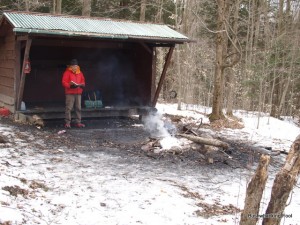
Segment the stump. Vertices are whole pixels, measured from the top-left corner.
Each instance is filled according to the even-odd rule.
[[[282,217],[291,217],[291,215],[285,215],[284,212],[285,207],[290,194],[293,188],[296,183],[300,170],[300,134],[294,142],[287,156],[286,161],[284,165],[281,169],[276,176],[272,189],[270,202],[269,202],[263,221],[262,225],[279,225]]]
[[[260,159],[258,167],[254,175],[248,185],[247,190],[245,202],[244,209],[241,215],[240,225],[251,225],[256,224],[259,217],[258,216],[260,206],[260,202],[262,197],[263,191],[264,191],[268,175],[268,168],[270,160],[270,156],[264,155],[262,155]]]

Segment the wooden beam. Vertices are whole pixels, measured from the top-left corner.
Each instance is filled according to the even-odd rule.
[[[17,36],[16,40],[17,38],[17,41],[26,41],[30,38],[29,37],[28,35],[24,35],[20,36]]]
[[[157,72],[156,71],[157,67],[156,69],[157,57],[157,50],[154,46],[152,56],[152,68],[151,85],[151,98],[147,101],[150,101],[152,104],[154,97],[155,92],[156,76]]]
[[[28,59],[29,59],[29,55],[32,41],[32,39],[28,39],[26,42],[25,53],[24,53],[22,69],[20,82],[19,87],[18,95],[17,100],[17,110],[20,110],[21,104],[23,97],[24,88],[25,84],[25,75],[26,77],[25,70],[25,64]]]
[[[172,43],[166,43],[168,44],[160,43],[150,43],[149,46],[154,47],[174,47],[176,46]]]
[[[85,41],[79,40],[56,39],[50,40],[52,39],[44,39],[40,38],[42,39],[35,39],[34,42],[34,46],[45,46],[64,47],[70,47],[85,48],[89,48],[118,49],[123,49],[130,48],[130,46],[119,42],[96,41],[86,40]]]
[[[175,47],[173,46],[172,48],[171,46],[167,55],[166,59],[161,76],[155,93],[152,103],[152,107],[155,107],[156,104],[159,96],[159,94],[161,90],[163,83],[164,80],[166,75],[167,69],[170,63],[173,52]]]

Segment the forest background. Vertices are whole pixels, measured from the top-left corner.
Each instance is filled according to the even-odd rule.
[[[178,102],[178,109],[182,108],[182,103],[195,104],[212,107],[210,117],[211,121],[223,118],[225,113],[230,117],[234,109],[239,109],[269,113],[273,117],[279,118],[285,116],[300,117],[300,98],[300,0],[295,0],[0,0],[0,14],[7,10],[12,10],[98,17],[166,24],[189,37],[193,41],[183,45],[177,45],[160,97],[167,102]],[[157,75],[162,70],[165,54],[165,50],[157,48],[158,58]]]

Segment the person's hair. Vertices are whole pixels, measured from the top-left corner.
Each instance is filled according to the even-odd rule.
[[[72,59],[69,64],[70,65],[78,65],[78,63],[77,59]]]

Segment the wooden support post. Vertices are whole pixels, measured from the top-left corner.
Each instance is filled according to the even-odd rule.
[[[262,224],[265,225],[279,225],[281,220],[283,217],[288,218],[292,217],[292,215],[289,211],[287,214],[284,214],[284,210],[286,206],[287,201],[293,188],[297,181],[298,176],[300,171],[300,135],[298,135],[291,148],[287,156],[285,164],[276,176],[272,189],[270,202],[269,202]]]
[[[21,74],[20,76],[21,60],[21,43],[20,41],[16,41],[15,44],[15,49],[16,49],[15,53],[15,57],[16,61],[15,60],[14,77],[15,82],[14,85],[14,113],[17,109],[18,99],[18,93],[20,85],[20,80]]]
[[[241,215],[240,225],[251,225],[256,224],[259,218],[258,213],[259,215],[260,204],[263,193],[266,183],[268,175],[268,168],[270,161],[270,156],[266,155],[262,155],[260,159],[259,164],[255,173],[248,185],[247,190],[245,202],[244,209]]]
[[[24,53],[22,69],[21,75],[20,82],[18,89],[17,105],[16,109],[19,110],[20,110],[21,104],[23,97],[24,88],[25,84],[25,75],[26,77],[25,70],[25,63],[29,58],[29,54],[31,46],[32,41],[33,40],[29,38],[26,42],[25,53]]]
[[[163,83],[164,80],[166,75],[167,69],[170,63],[171,59],[175,46],[171,46],[167,55],[163,70],[157,87],[152,103],[152,105],[154,108],[156,104],[159,96],[159,94],[161,90]]]
[[[153,47],[152,64],[152,69],[151,86],[151,98],[149,100],[150,103],[152,104],[154,97],[156,86],[155,88],[156,84],[156,78],[157,70],[156,72],[157,68],[156,66],[157,60],[157,48],[155,47]]]

